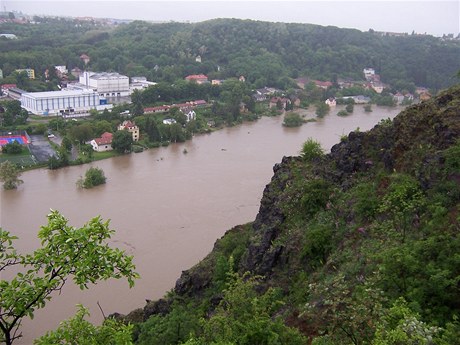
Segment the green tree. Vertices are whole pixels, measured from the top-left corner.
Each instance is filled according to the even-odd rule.
[[[355,106],[351,103],[350,103],[346,105],[345,109],[347,113],[353,113],[354,107]]]
[[[70,345],[74,344],[85,345],[128,345],[132,344],[132,325],[126,325],[111,318],[106,318],[101,326],[95,326],[83,318],[90,315],[87,309],[81,305],[77,305],[78,310],[75,316],[68,320],[61,322],[58,329],[49,332],[45,335],[34,341],[34,345],[45,345],[66,344]]]
[[[85,177],[77,181],[77,185],[78,185],[83,188],[91,188],[106,183],[106,178],[104,173],[102,169],[94,167],[90,167],[87,171],[86,170]]]
[[[84,143],[92,138],[94,134],[92,125],[88,123],[83,124],[72,127],[69,131],[69,135],[75,140],[81,144],[85,144]]]
[[[287,113],[284,118],[283,125],[283,126],[290,127],[297,127],[301,126],[304,122],[304,121],[301,116],[297,113],[291,112],[292,113]]]
[[[36,309],[44,308],[55,292],[61,291],[66,282],[70,279],[83,290],[88,288],[89,283],[95,283],[101,280],[126,278],[131,288],[134,284],[134,280],[140,276],[134,270],[133,258],[117,248],[111,248],[108,243],[115,230],[109,229],[109,221],[104,221],[99,217],[94,218],[80,228],[76,228],[68,225],[68,220],[57,211],[52,210],[47,217],[48,223],[39,230],[38,237],[42,246],[30,254],[19,254],[13,246],[13,240],[18,239],[7,231],[0,229],[0,272],[10,272],[15,274],[11,280],[0,280],[0,326],[3,336],[0,340],[10,345],[21,336],[20,331],[21,320],[25,317],[33,317]]]
[[[132,112],[133,116],[136,116],[141,115],[144,113],[143,104],[143,93],[138,90],[134,90],[134,91],[131,96],[132,106]]]
[[[112,148],[118,152],[123,153],[131,151],[131,149],[133,141],[132,134],[129,132],[125,130],[120,130],[122,131],[118,131],[113,135],[112,144]]]
[[[61,147],[62,147],[68,152],[70,152],[72,148],[72,141],[66,136],[62,138]]]
[[[315,112],[318,117],[322,117],[328,113],[330,109],[329,105],[328,105],[323,102],[319,102],[316,107],[316,111]]]
[[[22,152],[22,150],[23,146],[17,141],[15,140],[12,142],[7,144],[2,147],[2,152],[9,154],[18,154]]]
[[[4,189],[8,190],[18,188],[16,187],[20,184],[24,182],[18,178],[21,174],[19,170],[15,164],[10,161],[6,161],[0,164],[0,180],[1,182],[2,180]]]

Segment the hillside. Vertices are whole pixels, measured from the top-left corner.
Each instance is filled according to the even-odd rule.
[[[400,90],[409,89],[415,85],[437,90],[455,84],[454,74],[460,69],[460,41],[446,41],[430,36],[409,35],[401,37],[383,36],[378,33],[307,24],[293,24],[231,19],[218,19],[197,23],[173,23],[155,24],[139,21],[117,27],[99,25],[73,20],[37,18],[39,25],[1,24],[0,29],[18,35],[18,40],[0,40],[0,66],[6,76],[17,68],[35,68],[37,75],[43,75],[46,68],[55,65],[66,65],[69,70],[75,67],[88,68],[94,71],[114,71],[131,76],[145,75],[149,80],[173,82],[190,74],[206,73],[213,79],[222,79],[244,75],[247,81],[256,87],[273,86],[285,89],[292,85],[292,78],[307,76],[314,79],[327,80],[342,78],[363,79],[362,68],[373,67],[384,82]],[[83,52],[91,57],[89,65],[85,66],[79,57]],[[197,56],[201,57],[202,63],[194,61]]]
[[[459,344],[460,326],[457,319],[460,309],[460,214],[460,85],[439,94],[436,98],[408,108],[391,121],[383,121],[369,132],[352,132],[325,155],[320,152],[316,143],[310,140],[305,146],[301,157],[286,157],[274,167],[274,176],[265,189],[258,214],[254,222],[231,229],[216,243],[212,252],[196,266],[182,273],[173,290],[162,300],[148,303],[144,308],[132,312],[124,319],[136,322],[135,340],[140,344],[302,344],[306,343],[325,344]]]

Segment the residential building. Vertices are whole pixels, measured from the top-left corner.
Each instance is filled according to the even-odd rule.
[[[196,62],[201,63],[202,61],[202,59],[200,55],[198,55],[195,59]]]
[[[26,72],[29,79],[35,79],[35,73],[34,69],[26,68],[28,69],[16,69],[16,72],[20,73],[22,72]]]
[[[372,68],[364,68],[363,71],[364,75],[366,80],[371,80],[375,74],[375,70]]]
[[[181,109],[181,111],[187,118],[187,122],[191,121],[196,119],[196,114],[194,110],[190,107],[188,108]]]
[[[403,102],[405,97],[402,93],[398,92],[397,93],[393,95],[393,99],[395,100],[397,104],[399,104]]]
[[[244,76],[242,74],[239,78],[240,83],[241,82],[245,82],[246,80]]]
[[[214,78],[211,82],[212,85],[221,85],[223,82],[223,80],[215,79]]]
[[[3,72],[1,68],[0,71],[0,79],[3,79]]]
[[[251,96],[255,99],[254,100],[261,102],[266,100],[270,97],[269,96],[276,94],[274,93],[282,93],[282,90],[274,88],[265,87],[261,89],[257,89],[253,95]]]
[[[135,142],[139,141],[139,127],[132,122],[128,120],[126,120],[118,126],[117,130],[126,130],[132,134],[133,141]]]
[[[292,101],[288,98],[282,97],[272,97],[269,104],[269,108],[277,107],[278,106],[278,102],[280,102],[282,109],[286,109],[287,104],[290,104],[291,102]]]
[[[113,105],[106,105],[102,104],[99,96],[96,92],[88,90],[67,90],[63,91],[31,92],[32,93],[24,92],[22,93],[20,98],[22,107],[28,111],[36,115],[42,115],[46,116],[51,115],[76,116],[89,113],[89,110],[93,109],[100,110],[111,108]]]
[[[9,95],[8,94],[9,89],[16,88],[17,88],[17,85],[15,84],[2,84],[0,87],[1,88],[1,92],[5,95]]]
[[[325,105],[326,104],[331,107],[337,106],[336,105],[336,99],[332,97],[330,98],[329,98],[325,101]]]
[[[195,82],[198,84],[209,83],[208,78],[207,76],[203,74],[198,74],[200,75],[190,75],[186,77],[185,76],[185,80],[193,82]]]
[[[333,84],[333,83],[329,81],[323,81],[315,80],[313,81],[316,86],[323,89],[326,89],[334,85]]]
[[[90,143],[94,151],[101,152],[113,150],[112,146],[111,146],[113,138],[113,134],[108,132],[106,132],[102,134],[100,138],[96,138],[92,140],[91,141]]]
[[[71,70],[71,74],[76,78],[79,78],[80,76],[83,72],[82,70],[77,67],[76,67]]]
[[[380,94],[381,93],[382,93],[385,87],[385,84],[384,84],[380,82],[375,82],[371,83],[371,88],[376,91],[376,92]]]
[[[56,73],[59,78],[62,78],[63,76],[68,74],[68,70],[66,66],[64,65],[57,65],[59,66],[54,66]]]
[[[84,54],[83,53],[80,57],[80,58],[85,64],[86,66],[90,61],[90,57],[88,55]]]

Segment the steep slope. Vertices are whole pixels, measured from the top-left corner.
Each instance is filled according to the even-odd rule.
[[[456,317],[460,311],[460,207],[460,85],[441,93],[434,99],[408,108],[391,121],[383,121],[369,132],[353,132],[326,155],[311,155],[307,146],[302,157],[286,157],[274,167],[274,176],[265,189],[258,215],[253,223],[233,228],[217,241],[213,250],[202,262],[182,274],[172,292],[164,300],[148,303],[145,308],[128,315],[127,319],[147,322],[138,325],[135,337],[140,344],[181,343],[198,344],[226,342],[242,344],[261,343],[303,343],[308,338],[318,344],[393,344],[397,333],[401,344],[436,339],[437,344],[451,344],[458,337],[460,330]],[[228,319],[226,325],[215,323],[223,317]],[[234,303],[235,296],[242,300],[242,304]],[[280,334],[280,338],[273,339],[273,332]]]

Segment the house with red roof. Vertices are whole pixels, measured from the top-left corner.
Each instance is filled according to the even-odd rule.
[[[202,74],[197,74],[199,75],[190,75],[186,77],[185,76],[185,80],[192,82],[196,82],[198,84],[209,83],[208,78],[206,75]]]
[[[92,140],[91,141],[90,143],[93,148],[94,151],[100,152],[109,151],[113,149],[111,145],[112,143],[113,138],[113,134],[108,132],[106,132],[102,134],[100,138],[96,138]]]
[[[133,141],[135,142],[139,141],[139,127],[132,122],[133,121],[125,120],[119,125],[117,129],[120,130],[126,130],[132,134]]]
[[[1,85],[1,92],[6,95],[8,95],[9,88],[10,89],[17,88],[17,85],[15,84],[5,84]]]
[[[90,57],[88,55],[84,54],[83,53],[80,57],[80,58],[85,64],[86,66],[90,61]]]

